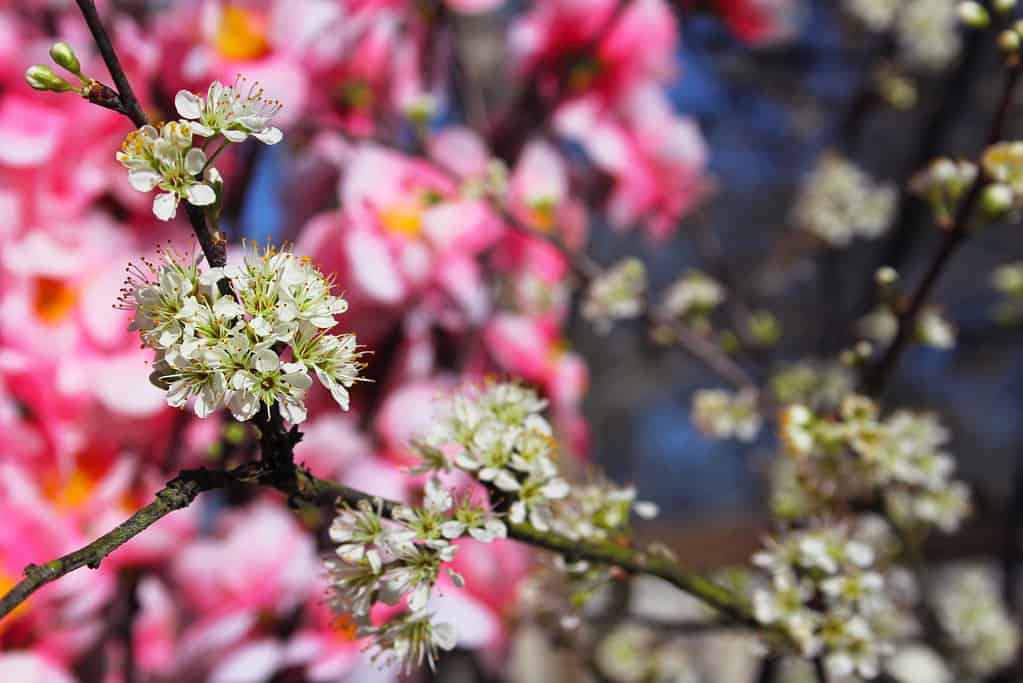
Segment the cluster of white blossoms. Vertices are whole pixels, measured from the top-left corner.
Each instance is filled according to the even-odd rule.
[[[873,240],[882,235],[888,228],[897,206],[897,191],[891,183],[877,183],[850,161],[834,152],[824,155],[811,175],[807,178],[797,198],[793,214],[794,220],[799,227],[814,234],[831,245],[846,246],[857,236]]]
[[[706,315],[712,311],[726,299],[726,291],[717,281],[698,270],[690,270],[671,285],[664,294],[661,301],[660,308],[664,315],[671,318],[688,318],[695,315]]]
[[[643,517],[655,516],[656,508],[649,503],[637,502],[635,488],[618,487],[601,480],[572,486],[561,476],[555,462],[557,447],[551,425],[541,413],[547,405],[534,391],[514,383],[491,382],[481,388],[469,387],[453,396],[444,414],[434,421],[428,433],[414,443],[423,460],[417,471],[447,471],[455,468],[469,474],[489,488],[493,504],[507,511],[507,517],[513,524],[527,522],[540,532],[553,531],[574,539],[601,540],[626,532],[631,511]]]
[[[978,678],[985,678],[1009,665],[1015,658],[1021,639],[1020,630],[1013,617],[1005,608],[994,573],[982,567],[964,566],[947,569],[935,584],[932,599],[935,615],[955,653],[957,661],[967,673]]]
[[[758,403],[759,397],[757,390],[747,388],[736,392],[731,392],[721,389],[708,389],[696,391],[693,397],[691,411],[691,419],[695,426],[705,435],[718,439],[728,439],[733,438],[747,443],[755,441],[763,422]]]
[[[844,528],[830,526],[793,532],[778,540],[768,539],[766,549],[754,555],[752,562],[770,575],[770,588],[755,589],[753,596],[754,617],[762,624],[778,626],[796,644],[804,657],[821,657],[831,677],[843,677],[853,674],[872,679],[879,674],[881,658],[893,650],[886,638],[886,627],[894,608],[884,590],[885,582],[882,574],[874,569],[875,553],[869,545],[852,538]]]
[[[378,654],[373,657],[386,663],[397,662],[402,672],[407,673],[427,662],[433,669],[437,649],[450,650],[456,644],[457,634],[451,624],[434,622],[430,606],[430,598],[442,570],[448,573],[457,588],[464,587],[464,578],[446,566],[454,557],[458,548],[452,541],[464,536],[486,543],[507,536],[505,525],[498,517],[468,498],[458,501],[433,477],[426,482],[422,506],[398,505],[385,514],[383,502],[362,500],[356,508],[342,507],[330,528],[330,538],[338,545],[334,555],[325,561],[332,594],[332,606],[337,612],[353,615],[360,637],[371,637]],[[373,604],[397,605],[405,598],[406,611],[381,626],[374,626],[368,617]]]
[[[840,500],[881,500],[890,519],[903,528],[937,528],[947,533],[955,531],[971,509],[967,485],[954,479],[955,460],[942,449],[948,439],[948,432],[931,414],[897,411],[884,420],[880,418],[877,405],[865,396],[850,395],[843,400],[836,415],[816,414],[805,405],[793,404],[786,407],[780,416],[779,433],[787,452],[799,462],[808,494],[826,507]]]
[[[195,206],[208,206],[216,203],[222,181],[212,162],[223,146],[208,157],[205,151],[210,142],[221,136],[228,142],[241,142],[250,135],[267,144],[274,144],[282,139],[282,132],[271,125],[271,120],[281,107],[279,102],[262,99],[263,91],[253,84],[243,93],[239,88],[239,81],[233,86],[225,86],[215,80],[204,98],[184,90],[178,92],[175,102],[179,114],[184,120],[145,126],[128,134],[116,158],[128,169],[131,186],[142,193],[160,189],[153,202],[153,212],[161,220],[172,220],[181,199]],[[199,147],[193,147],[193,136],[205,137],[205,142]]]
[[[347,301],[331,293],[333,283],[306,259],[271,247],[260,250],[254,243],[247,251],[242,262],[221,268],[200,269],[201,258],[181,258],[171,249],[161,250],[159,261],[130,266],[120,305],[135,312],[130,330],[138,330],[144,343],[157,351],[151,381],[167,391],[167,404],[180,408],[193,398],[195,414],[202,418],[227,405],[238,420],[249,420],[260,410],[276,406],[285,420],[296,424],[306,419],[305,395],[314,374],[343,409],[349,409],[348,390],[357,379],[362,365],[355,335],[329,333],[337,323],[336,316],[347,310]]]
[[[891,32],[899,48],[898,57],[899,61],[909,67],[930,70],[937,70],[945,67],[957,57],[961,49],[961,40],[958,30],[959,20],[957,12],[958,0],[844,0],[844,9],[860,21],[868,30],[877,33]]]
[[[645,267],[639,259],[630,257],[622,260],[593,279],[588,288],[581,309],[583,317],[592,322],[599,332],[606,333],[610,331],[614,322],[638,317],[642,311],[643,300],[647,285],[647,277]]]

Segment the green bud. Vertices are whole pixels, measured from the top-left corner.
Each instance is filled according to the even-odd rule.
[[[966,0],[959,3],[957,10],[960,20],[967,26],[977,29],[982,29],[987,27],[990,22],[990,17],[986,9],[977,2],[970,0]]]
[[[63,79],[55,74],[50,67],[43,65],[33,65],[28,68],[25,73],[25,79],[29,86],[36,90],[57,92],[80,91]]]
[[[1014,194],[1012,190],[1009,186],[1002,183],[993,183],[984,189],[981,199],[981,206],[983,210],[988,216],[993,218],[1002,217],[1013,208]]]
[[[1016,0],[994,0],[993,7],[998,13],[1006,14],[1014,10],[1017,3]]]
[[[77,76],[82,77],[80,63],[74,51],[69,44],[62,42],[56,42],[50,47],[49,54],[55,63]]]

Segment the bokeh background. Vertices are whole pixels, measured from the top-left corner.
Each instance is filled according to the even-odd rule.
[[[222,225],[236,253],[240,239],[290,241],[330,269],[353,300],[349,326],[372,349],[371,384],[357,386],[353,412],[343,416],[317,396],[300,457],[315,470],[383,495],[414,497],[419,490],[400,471],[408,463],[407,438],[425,422],[439,392],[485,374],[520,375],[546,393],[571,462],[592,463],[660,505],[661,517],[638,528],[639,538],[664,542],[696,569],[744,563],[766,529],[766,479],[777,448],[769,428],[752,443],[709,440],[689,419],[692,393],[723,382],[686,351],[653,344],[644,321],[625,321],[606,335],[582,315],[570,272],[540,240],[524,247],[505,226],[485,245],[449,251],[428,243],[430,276],[411,275],[406,247],[424,237],[387,233],[385,216],[362,226],[342,201],[359,151],[372,143],[408,160],[437,154],[430,141],[458,129],[502,160],[525,199],[519,219],[536,219],[532,197],[554,182],[543,166],[517,172],[527,143],[542,139],[568,189],[553,196],[555,220],[545,227],[604,266],[634,255],[647,265],[650,292],[661,292],[689,268],[717,277],[750,311],[770,311],[780,333],[775,343],[740,350],[735,357],[761,383],[794,361],[831,362],[858,338],[855,325],[877,304],[873,273],[884,264],[898,269],[906,286],[915,283],[940,238],[923,203],[908,192],[909,177],[936,156],[975,158],[982,144],[997,88],[995,50],[989,39],[945,25],[877,29],[862,20],[863,1],[755,0],[595,2],[107,1],[99,6],[150,118],[173,118],[173,92],[243,72],[285,102],[282,143],[268,148],[251,139],[219,160],[228,188]],[[147,384],[145,361],[114,302],[123,266],[167,239],[188,249],[187,222],[156,222],[146,197],[133,192],[113,155],[130,122],[70,95],[31,92],[21,75],[58,38],[75,45],[90,76],[109,81],[72,2],[7,0],[0,5],[0,465],[0,588],[12,586],[23,566],[65,552],[119,522],[182,466],[231,464],[252,457],[253,434],[167,408]],[[218,683],[387,680],[324,607],[317,560],[327,515],[293,515],[280,499],[247,491],[212,493],[104,563],[40,594],[0,628],[0,681],[214,681]],[[885,396],[888,403],[937,411],[950,428],[961,475],[975,487],[978,512],[965,533],[934,548],[955,559],[1000,551],[1022,449],[1020,327],[998,313],[1007,298],[990,284],[992,270],[1023,257],[1018,225],[995,225],[974,236],[949,267],[934,299],[959,331],[955,349],[910,348]],[[441,664],[438,680],[527,680],[508,660],[523,617],[509,588],[527,574],[528,553],[508,548],[463,553],[472,593],[454,608],[478,635]],[[883,234],[836,247],[800,225],[793,208],[822,155],[838,151],[900,196]],[[585,70],[607,27],[594,19],[633,10],[651,23],[621,37],[624,53],[598,53],[625,73],[609,85]],[[642,205],[625,221],[607,206],[614,196],[644,182],[685,201],[669,210]],[[654,90],[662,123],[645,141],[623,111],[630,86]],[[905,59],[906,43],[949,40],[958,46],[950,57],[924,65]],[[589,97],[613,125],[584,122],[582,135],[556,113]],[[631,140],[625,165],[601,163],[602,144],[619,134]],[[522,302],[533,277],[541,294],[565,303],[535,312]],[[373,235],[375,250],[345,252],[361,229]],[[392,179],[362,168],[371,195]],[[952,1],[929,0],[931,17],[951,17]],[[693,680],[737,680],[693,666]],[[395,276],[405,284],[400,296],[381,295]],[[1020,130],[1016,107],[1009,118],[1009,138]],[[574,675],[611,679],[598,669]]]

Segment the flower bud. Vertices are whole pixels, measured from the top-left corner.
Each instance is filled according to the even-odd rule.
[[[972,28],[979,29],[986,28],[990,22],[990,16],[984,7],[977,2],[970,0],[966,0],[959,3],[957,10],[960,20],[966,25]]]
[[[78,89],[73,86],[62,78],[56,75],[48,66],[42,65],[33,65],[28,68],[25,73],[25,79],[29,86],[36,90],[58,92],[77,91]]]
[[[1016,0],[994,0],[993,5],[994,10],[1003,14],[1007,14],[1015,9],[1017,3]]]
[[[981,199],[981,205],[984,212],[990,217],[999,217],[1003,216],[1011,210],[1013,206],[1014,195],[1012,190],[1008,185],[1001,183],[993,183],[984,189]]]
[[[81,70],[80,63],[74,51],[69,44],[62,42],[56,42],[50,47],[49,54],[55,63],[70,72],[81,77]]]
[[[876,271],[875,275],[875,279],[878,285],[883,286],[887,286],[895,283],[898,279],[898,272],[893,268],[889,266],[883,266]]]
[[[1015,30],[1006,30],[1001,32],[998,38],[998,46],[1001,51],[1009,54],[1017,52],[1020,48],[1021,42],[1020,36]]]

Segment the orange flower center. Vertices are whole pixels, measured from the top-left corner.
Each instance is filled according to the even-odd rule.
[[[62,279],[40,276],[34,279],[33,309],[37,317],[49,325],[55,325],[63,320],[70,312],[77,301],[77,292]]]
[[[380,211],[379,215],[382,225],[390,232],[408,238],[418,238],[422,231],[422,206],[416,201],[399,201],[388,206]]]
[[[215,38],[215,46],[224,58],[235,60],[255,60],[267,54],[271,49],[265,33],[265,20],[254,11],[233,5],[226,5],[222,11],[220,25]]]

